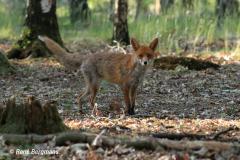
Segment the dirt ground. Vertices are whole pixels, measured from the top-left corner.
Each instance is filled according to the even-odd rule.
[[[0,77],[0,99],[2,103],[12,96],[16,96],[18,102],[21,101],[29,95],[33,95],[43,102],[53,100],[57,102],[59,111],[65,123],[73,129],[79,129],[98,133],[105,127],[110,128],[109,134],[114,135],[124,134],[132,136],[149,135],[153,133],[180,133],[209,134],[214,133],[232,126],[240,128],[240,65],[239,61],[222,65],[219,70],[210,69],[199,71],[190,70],[180,66],[173,70],[157,70],[150,67],[141,86],[139,88],[136,103],[136,115],[131,117],[120,114],[115,115],[110,111],[109,106],[111,102],[117,99],[122,107],[124,105],[119,87],[103,81],[100,89],[97,95],[97,106],[102,113],[101,116],[92,116],[88,103],[83,104],[84,114],[80,113],[76,100],[77,96],[84,88],[83,78],[80,73],[72,72],[68,71],[53,58],[40,58],[38,59],[11,60],[12,64],[17,67],[17,73],[13,75],[5,75]],[[129,148],[118,146],[119,148],[98,151],[100,155],[105,155],[104,159],[159,159],[173,159],[177,157],[195,158],[199,155],[190,155],[186,152],[168,151],[170,152],[139,151]],[[225,141],[240,140],[240,130],[233,130],[219,137],[219,140]],[[66,155],[65,151],[59,158],[63,159]],[[215,159],[217,155],[206,156]],[[126,129],[118,130],[119,126]],[[76,156],[76,153],[71,153],[72,156]],[[121,149],[121,153],[117,152]]]

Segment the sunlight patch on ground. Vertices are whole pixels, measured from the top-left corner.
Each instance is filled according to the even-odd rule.
[[[19,60],[11,60],[14,64],[21,65],[30,66],[35,65],[33,66],[37,65],[35,64],[47,67],[49,66],[50,67],[63,67],[60,63],[55,60],[57,59],[51,58],[34,58],[36,59],[29,58],[31,59],[25,58],[27,59]]]
[[[240,127],[240,121],[236,120],[213,119],[174,119],[176,120],[159,119],[154,117],[141,119],[137,118],[114,119],[112,119],[101,117],[103,118],[85,118],[81,120],[71,120],[65,119],[65,124],[69,127],[73,129],[99,130],[105,127],[111,128],[112,127],[119,126],[123,126],[128,128],[131,130],[132,134],[137,133],[161,132],[184,133],[191,133],[195,134],[196,133],[207,134],[232,126]]]

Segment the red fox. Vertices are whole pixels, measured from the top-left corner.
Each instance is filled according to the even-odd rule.
[[[123,92],[126,108],[126,112],[130,115],[135,114],[134,109],[135,105],[136,91],[139,84],[143,79],[143,77],[148,65],[152,60],[158,56],[159,52],[155,52],[158,44],[158,38],[156,38],[148,45],[140,45],[136,39],[131,38],[131,44],[133,48],[134,52],[131,54],[125,54],[119,53],[115,54],[111,53],[98,53],[89,55],[71,54],[68,53],[61,47],[55,42],[49,38],[44,36],[39,36],[39,39],[44,42],[48,49],[52,52],[56,59],[66,67],[72,69],[80,69],[83,75],[86,84],[86,88],[84,92],[79,95],[79,104],[81,101],[81,99],[88,95],[89,95],[90,105],[93,110],[95,103],[95,99],[99,86],[100,82],[102,79],[112,83],[118,84]]]

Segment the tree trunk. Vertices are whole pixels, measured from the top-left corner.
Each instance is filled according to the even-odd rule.
[[[56,107],[53,103],[49,102],[42,106],[38,100],[35,100],[35,98],[31,96],[29,96],[26,103],[18,104],[15,103],[15,99],[13,98],[7,101],[6,106],[1,106],[0,104],[0,132],[3,133],[9,133],[26,134],[30,133],[45,134],[60,132],[66,130],[67,128],[62,121],[59,115]]]
[[[115,4],[116,0],[110,0],[109,7],[109,20],[112,22],[114,22],[114,18],[115,8]]]
[[[69,8],[70,14],[70,20],[72,24],[74,24],[79,21],[84,22],[88,19],[89,19],[90,14],[90,10],[88,5],[88,1],[86,0],[69,0],[69,4],[70,10]]]
[[[137,20],[139,16],[142,5],[142,0],[136,0],[137,7],[136,5],[136,7],[135,20]]]
[[[161,0],[155,0],[155,12],[158,16],[160,13],[161,6],[160,3]]]
[[[216,14],[218,22],[218,26],[221,26],[222,22],[222,20],[223,20],[225,16],[232,16],[237,15],[238,17],[239,13],[239,4],[238,0],[217,0],[216,3]]]
[[[0,49],[0,75],[3,74],[9,73],[10,71],[10,73],[14,71],[14,68],[9,62],[5,56],[1,51]]]
[[[28,0],[27,9],[27,14],[26,16],[24,28],[21,39],[17,41],[17,47],[14,48],[8,52],[8,58],[25,58],[31,55],[34,57],[42,56],[46,56],[46,50],[41,43],[37,40],[38,35],[45,35],[49,37],[54,40],[62,46],[63,44],[59,31],[59,30],[56,13],[56,0]]]
[[[127,0],[116,0],[114,20],[113,25],[114,23],[114,27],[112,40],[115,40],[122,44],[127,45],[129,45],[130,44],[128,28],[127,18],[128,10],[128,5]]]
[[[182,6],[187,9],[193,9],[194,6],[193,1],[194,0],[182,0]]]
[[[170,7],[174,4],[174,0],[160,0],[160,4],[162,12],[165,13],[167,12]]]

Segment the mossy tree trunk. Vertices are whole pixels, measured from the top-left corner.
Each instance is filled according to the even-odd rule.
[[[113,35],[112,40],[114,41],[115,40],[122,44],[127,45],[129,45],[130,44],[128,28],[127,16],[128,12],[128,4],[127,0],[116,0],[115,5],[115,13],[113,22],[114,26]]]
[[[65,131],[67,128],[62,121],[59,115],[56,107],[53,103],[49,102],[42,106],[40,102],[39,101],[34,98],[36,97],[29,96],[26,102],[20,104],[16,104],[14,98],[8,100],[5,106],[0,106],[0,132],[3,133],[27,134],[29,133],[44,134],[56,133],[57,132]]]
[[[14,71],[14,67],[10,64],[8,60],[2,52],[0,50],[0,75],[3,74],[9,73],[10,71],[10,73]]]
[[[63,45],[63,43],[60,34],[58,24],[56,13],[56,0],[28,0],[27,9],[27,13],[25,21],[24,28],[22,33],[22,37],[17,42],[15,46],[8,53],[8,58],[25,58],[31,55],[35,57],[36,56],[46,56],[46,50],[38,40],[38,35],[45,35],[49,37],[57,42],[61,45]]]
[[[89,19],[90,15],[90,10],[88,5],[88,1],[86,0],[69,0],[69,4],[70,18],[71,23],[74,24],[79,21],[83,23],[84,21],[84,23]]]

